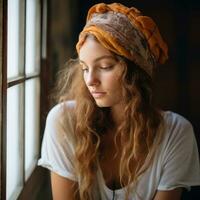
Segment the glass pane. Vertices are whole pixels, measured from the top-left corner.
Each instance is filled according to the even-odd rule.
[[[38,0],[27,0],[26,7],[27,10],[26,15],[26,74],[37,73],[39,72],[40,60],[40,33],[41,35],[40,26],[40,1]]]
[[[8,0],[8,38],[7,59],[8,70],[7,74],[8,78],[12,78],[23,74],[24,48],[24,1],[20,0]]]
[[[7,181],[7,187],[6,185],[7,191],[7,199],[13,199],[11,198],[14,194],[15,197],[16,192],[20,190],[20,189],[23,185],[23,103],[22,99],[23,95],[22,91],[23,91],[22,84],[19,85],[15,86],[14,86],[8,89],[7,94],[7,175],[6,173]]]
[[[37,79],[31,79],[25,82],[25,100],[26,98],[25,105],[25,179],[27,180],[28,178],[31,174],[36,165],[37,160],[39,155],[39,114],[40,89],[39,81],[38,77]]]

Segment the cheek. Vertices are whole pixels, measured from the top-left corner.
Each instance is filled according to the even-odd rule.
[[[112,75],[106,77],[105,79],[107,79],[105,81],[109,87],[115,89],[121,87],[121,76],[118,75],[120,74],[115,73],[114,74],[110,74]]]

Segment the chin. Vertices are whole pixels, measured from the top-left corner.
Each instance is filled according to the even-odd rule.
[[[111,105],[107,102],[100,101],[96,101],[96,105],[99,107],[111,107]]]

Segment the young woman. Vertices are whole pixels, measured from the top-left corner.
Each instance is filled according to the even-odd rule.
[[[102,3],[93,6],[89,11],[86,24],[80,35],[77,45],[78,59],[70,64],[61,74],[59,85],[59,103],[48,114],[42,147],[42,154],[38,164],[51,170],[52,195],[54,200],[78,199],[85,200],[110,200],[114,199],[123,200],[176,200],[180,199],[183,188],[189,189],[193,185],[200,185],[200,171],[197,146],[191,124],[181,116],[172,112],[159,110],[153,105],[152,88],[152,78],[153,70],[157,64],[164,63],[167,58],[167,47],[161,36],[155,23],[150,17],[144,16],[135,8],[129,8],[119,3],[107,4]]]

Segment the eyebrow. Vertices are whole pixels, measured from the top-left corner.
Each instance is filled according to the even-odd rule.
[[[115,57],[112,55],[104,55],[102,56],[101,56],[97,58],[93,61],[95,63],[103,59],[107,58],[111,58],[115,60]],[[85,65],[87,64],[83,61],[79,59],[79,62],[85,64]]]

